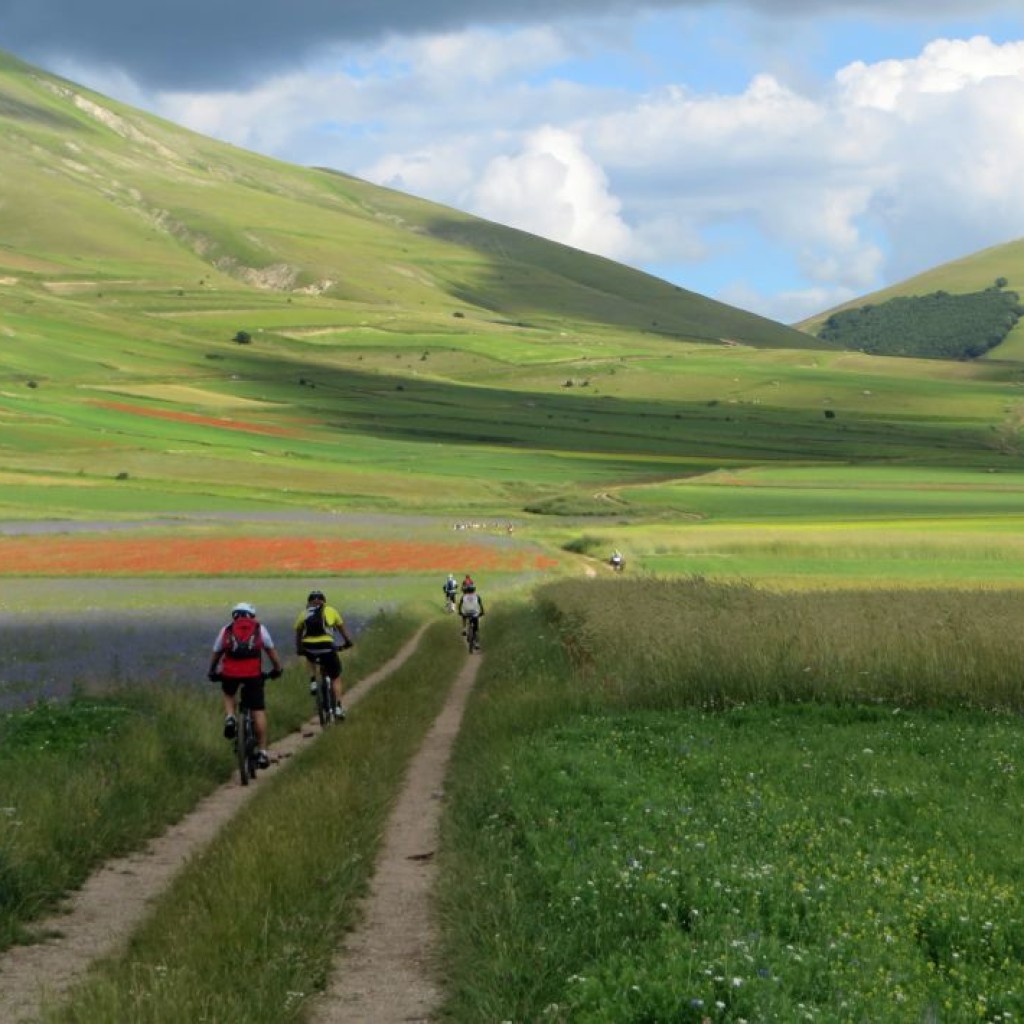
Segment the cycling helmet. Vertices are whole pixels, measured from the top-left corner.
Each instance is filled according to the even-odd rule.
[[[237,618],[243,616],[256,618],[256,608],[251,604],[246,602],[242,602],[237,604],[233,607],[231,612],[232,618]]]
[[[463,591],[466,593],[470,593],[475,592],[476,586],[471,580],[463,584]]]
[[[321,590],[312,590],[307,597],[307,603],[317,600],[327,601],[325,595]]]

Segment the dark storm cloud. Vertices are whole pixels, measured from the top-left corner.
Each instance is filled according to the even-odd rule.
[[[328,44],[375,41],[388,36],[457,29],[472,24],[519,24],[586,14],[629,13],[641,8],[708,7],[714,0],[423,0],[96,0],[0,0],[0,46],[27,60],[45,65],[48,60],[70,60],[122,69],[144,87],[204,89],[246,85],[294,65]],[[891,0],[741,0],[744,6],[767,13],[823,12],[832,6],[865,12],[892,9]],[[898,13],[905,17],[917,12],[966,9],[966,0],[900,0]],[[971,5],[975,11],[987,4],[982,0]],[[1002,0],[991,0],[990,6],[999,6]]]
[[[297,63],[323,46],[345,41],[364,42],[399,34],[456,29],[471,23],[521,23],[570,13],[626,11],[637,7],[626,0],[517,0],[513,4],[492,0],[158,0],[0,0],[0,46],[31,62],[49,56],[119,67],[145,86],[203,88],[248,83]],[[652,6],[671,6],[679,0],[645,0]]]

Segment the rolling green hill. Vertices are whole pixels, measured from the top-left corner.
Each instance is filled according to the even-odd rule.
[[[612,491],[764,464],[860,462],[1001,468],[1021,450],[1020,367],[1008,363],[971,366],[843,353],[807,334],[723,305],[621,265],[326,170],[291,166],[204,138],[0,55],[0,517],[128,515],[227,508],[535,510],[553,512],[630,512]]]

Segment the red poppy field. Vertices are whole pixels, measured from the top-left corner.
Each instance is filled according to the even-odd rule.
[[[472,566],[475,572],[544,570],[555,566],[555,560],[537,551],[470,543],[448,543],[402,540],[317,539],[306,537],[181,537],[167,535],[142,537],[44,537],[32,536],[0,538],[0,576],[187,576],[282,575],[320,573],[385,574],[449,571],[452,566]]]
[[[255,434],[285,437],[291,437],[297,434],[296,430],[269,424],[245,421],[220,417],[214,417],[171,410],[156,409],[120,402],[95,400],[92,404],[111,410],[147,417]]]

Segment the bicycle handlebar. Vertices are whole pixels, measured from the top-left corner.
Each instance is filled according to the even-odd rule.
[[[274,669],[268,672],[263,670],[260,674],[260,678],[261,682],[265,682],[269,680],[280,678],[283,674],[283,670]],[[207,673],[207,677],[210,682],[224,682],[224,677],[222,672],[216,671]]]

